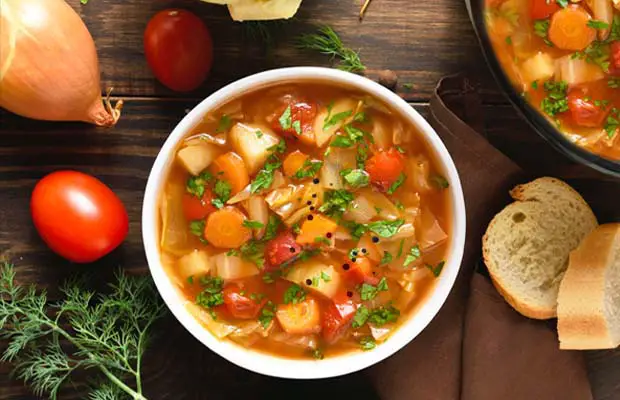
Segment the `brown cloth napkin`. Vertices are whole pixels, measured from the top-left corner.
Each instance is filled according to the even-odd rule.
[[[591,400],[592,396],[582,356],[579,352],[560,351],[556,334],[546,322],[529,320],[516,312],[506,304],[486,277],[474,272],[481,259],[481,238],[491,218],[509,202],[508,192],[514,185],[530,178],[526,173],[496,149],[479,132],[484,132],[484,121],[481,102],[475,84],[463,76],[452,76],[440,80],[431,102],[429,119],[451,153],[462,180],[467,210],[467,237],[464,257],[460,275],[445,305],[427,328],[408,346],[387,360],[369,369],[368,374],[382,400],[505,400]]]

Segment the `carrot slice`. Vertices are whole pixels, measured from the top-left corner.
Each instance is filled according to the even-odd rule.
[[[224,248],[237,248],[252,238],[252,230],[242,225],[246,219],[245,215],[234,207],[226,207],[210,214],[205,227],[204,236],[207,241],[215,247]]]
[[[283,169],[285,175],[292,178],[303,166],[304,162],[308,160],[308,156],[300,151],[298,150],[289,154],[285,159],[283,163]]]
[[[248,171],[242,158],[234,152],[228,152],[218,157],[212,162],[211,171],[217,179],[222,179],[230,183],[232,191],[231,195],[234,195],[244,189],[248,185],[250,180]]]
[[[302,224],[300,233],[296,239],[297,243],[302,244],[320,244],[323,239],[331,240],[334,233],[338,226],[337,223],[328,218],[321,215],[310,215],[306,221]]]
[[[316,333],[321,330],[321,326],[320,307],[316,300],[308,298],[296,304],[291,303],[286,305],[282,304],[278,305],[276,313],[277,319],[284,331],[291,334],[307,334]]]
[[[566,50],[579,51],[584,49],[590,45],[596,38],[596,29],[587,25],[591,19],[590,14],[580,6],[574,5],[565,8],[557,12],[552,16],[548,34],[550,40],[556,47]]]

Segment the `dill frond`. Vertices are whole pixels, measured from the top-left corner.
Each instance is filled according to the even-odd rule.
[[[323,26],[318,29],[317,33],[300,35],[297,40],[297,46],[302,49],[314,50],[326,55],[330,56],[332,60],[338,59],[337,68],[349,72],[363,72],[366,68],[362,62],[357,52],[345,46],[336,32],[330,26]]]
[[[37,293],[34,287],[24,288],[15,284],[15,272],[12,265],[5,263],[0,269],[0,338],[9,341],[0,361],[14,363],[14,375],[28,384],[36,395],[46,395],[51,399],[56,399],[60,390],[75,370],[82,369],[98,370],[106,382],[91,388],[90,397],[94,400],[118,399],[121,392],[135,400],[146,400],[142,393],[141,361],[149,338],[149,327],[164,314],[165,308],[149,277],[128,277],[120,272],[116,274],[116,283],[110,286],[110,293],[99,294],[86,290],[76,281],[69,282],[60,289],[66,298],[57,304],[48,305],[45,292]],[[132,380],[135,387],[130,387],[124,382]]]

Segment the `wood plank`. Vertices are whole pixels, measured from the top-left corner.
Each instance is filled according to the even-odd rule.
[[[71,275],[85,268],[67,262],[52,254],[41,241],[32,225],[28,210],[29,196],[37,180],[53,170],[71,168],[90,173],[102,179],[119,195],[127,207],[130,219],[130,233],[125,243],[116,251],[88,268],[88,272],[105,282],[117,266],[134,273],[148,273],[140,236],[140,215],[143,192],[151,165],[161,145],[175,125],[196,102],[192,100],[162,101],[145,99],[128,101],[123,118],[115,129],[99,129],[76,123],[46,123],[27,120],[0,111],[1,138],[0,148],[0,256],[15,263],[21,283],[32,283],[49,290],[51,299],[57,297],[57,285]],[[322,393],[315,384],[308,382],[295,382],[265,378],[233,366],[198,343],[173,319],[169,318],[156,329],[164,335],[156,342],[147,359],[147,384],[158,399],[202,399],[207,389],[212,399],[237,398],[243,394],[252,398],[270,398],[270,386],[277,383],[280,393],[304,394],[304,398],[316,398]],[[571,183],[584,194],[602,222],[620,220],[620,209],[608,198],[620,198],[620,185],[597,175],[582,167],[575,167],[543,142],[509,106],[486,107],[486,134],[490,141],[525,167],[544,172],[568,174]],[[585,352],[596,400],[610,400],[620,398],[620,352],[616,351]],[[0,368],[0,399],[33,399],[19,382],[9,379],[7,366],[3,364]],[[373,399],[372,389],[367,387],[362,372],[346,378],[330,380],[318,386],[345,394],[346,387],[361,387]],[[428,110],[427,104],[419,103],[414,105],[424,116]],[[84,398],[79,394],[61,398]]]
[[[329,59],[319,54],[295,49],[294,38],[301,33],[313,32],[316,24],[328,24],[340,33],[345,43],[352,48],[359,50],[370,77],[376,77],[379,70],[390,69],[398,73],[401,82],[413,84],[413,90],[399,89],[403,96],[412,101],[428,100],[438,79],[443,75],[464,70],[478,71],[485,80],[489,93],[488,102],[494,99],[503,101],[503,97],[496,97],[497,89],[490,79],[462,1],[444,0],[425,1],[385,0],[373,2],[363,22],[358,21],[359,1],[331,1],[305,0],[296,18],[273,29],[274,44],[267,50],[260,40],[250,37],[246,25],[232,21],[225,7],[203,3],[197,0],[162,1],[144,0],[123,1],[113,0],[92,0],[86,5],[80,5],[80,0],[68,0],[80,13],[95,39],[99,54],[104,87],[114,87],[114,94],[120,96],[153,96],[202,98],[228,83],[256,72],[280,67],[304,65],[329,65]],[[203,87],[189,94],[173,93],[154,80],[146,62],[143,49],[143,33],[149,19],[158,11],[171,6],[192,10],[204,20],[210,29],[215,43],[215,61],[211,75]]]

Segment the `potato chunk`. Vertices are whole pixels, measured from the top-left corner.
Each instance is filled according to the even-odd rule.
[[[338,291],[341,285],[341,277],[332,265],[327,265],[320,261],[316,260],[310,260],[297,264],[287,275],[285,279],[296,283],[304,288],[332,299]],[[310,286],[307,282],[311,282]]]
[[[180,275],[184,278],[205,276],[209,274],[211,267],[211,262],[208,255],[205,251],[195,250],[178,259],[177,266]]]
[[[263,166],[270,154],[269,148],[279,143],[279,137],[274,134],[272,130],[265,126],[261,125],[240,123],[236,123],[231,129],[229,135],[233,148],[243,159],[250,175],[254,174]]]
[[[195,144],[185,147],[178,151],[177,158],[183,167],[192,175],[198,175],[209,166],[218,154],[218,150],[214,145],[207,143],[198,143],[200,144]]]

